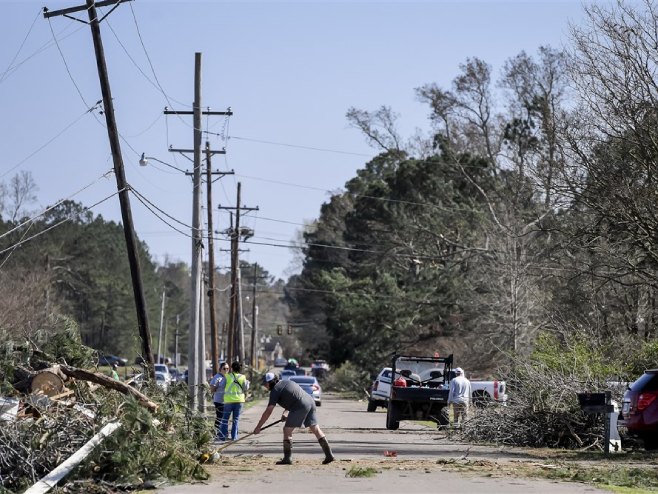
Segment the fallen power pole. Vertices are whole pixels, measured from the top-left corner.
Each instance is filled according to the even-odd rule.
[[[108,16],[114,9],[99,20],[97,14],[96,6],[102,7],[112,5],[118,6],[121,2],[131,0],[109,0],[98,2],[91,0],[86,0],[86,5],[68,8],[50,12],[44,7],[44,19],[60,15],[84,22],[68,14],[87,10],[93,40],[102,95],[104,112],[111,150],[121,209],[122,219],[134,294],[139,332],[142,343],[142,349],[151,378],[155,379],[153,353],[151,349],[151,339],[137,247],[129,198],[129,186],[126,180],[118,132],[100,30],[100,22]]]

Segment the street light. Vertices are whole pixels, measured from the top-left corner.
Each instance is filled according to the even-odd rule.
[[[148,165],[149,161],[149,160],[153,160],[164,165],[169,167],[182,173],[187,174],[188,172],[154,157],[150,156],[145,156],[145,153],[142,153],[140,158],[139,161],[139,165],[144,167]]]

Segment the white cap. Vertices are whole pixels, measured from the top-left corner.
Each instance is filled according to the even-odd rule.
[[[454,372],[457,374],[463,374],[463,369],[460,367],[458,367],[454,369]]]
[[[263,381],[264,383],[268,383],[273,380],[274,380],[276,376],[275,375],[274,373],[268,372],[263,377]]]

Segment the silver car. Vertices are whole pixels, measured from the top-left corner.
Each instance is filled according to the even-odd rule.
[[[316,406],[321,406],[322,390],[320,385],[316,377],[312,376],[291,376],[288,380],[295,382],[305,391],[312,396],[315,402]]]

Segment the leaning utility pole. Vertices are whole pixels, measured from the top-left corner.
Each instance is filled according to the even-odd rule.
[[[96,6],[104,6],[117,4],[124,0],[105,0],[97,3],[93,0],[86,0],[86,6],[79,6],[51,12],[44,8],[44,18],[48,18],[61,15],[68,17],[70,13],[87,10],[95,51],[98,72],[103,100],[103,105],[110,144],[121,209],[122,219],[130,268],[140,336],[142,343],[142,349],[151,378],[155,379],[153,356],[151,348],[151,339],[137,247],[129,198],[129,186],[126,180],[112,98],[100,30],[100,22],[97,16]]]
[[[201,111],[201,53],[196,52],[195,57],[195,80],[193,111],[176,111],[165,109],[164,114],[193,115],[193,149],[178,149],[170,148],[169,152],[194,153],[193,186],[192,250],[190,326],[188,337],[188,393],[190,408],[197,408],[201,413],[205,412],[205,388],[201,385],[205,380],[205,335],[203,329],[203,312],[201,303],[202,297],[202,278],[201,274],[202,264],[202,251],[203,243],[200,223],[201,209],[200,191],[201,183],[201,142],[202,138],[201,121],[202,115],[232,115],[231,111],[221,112]],[[213,151],[207,150],[208,155],[218,153],[224,154],[226,151]]]

